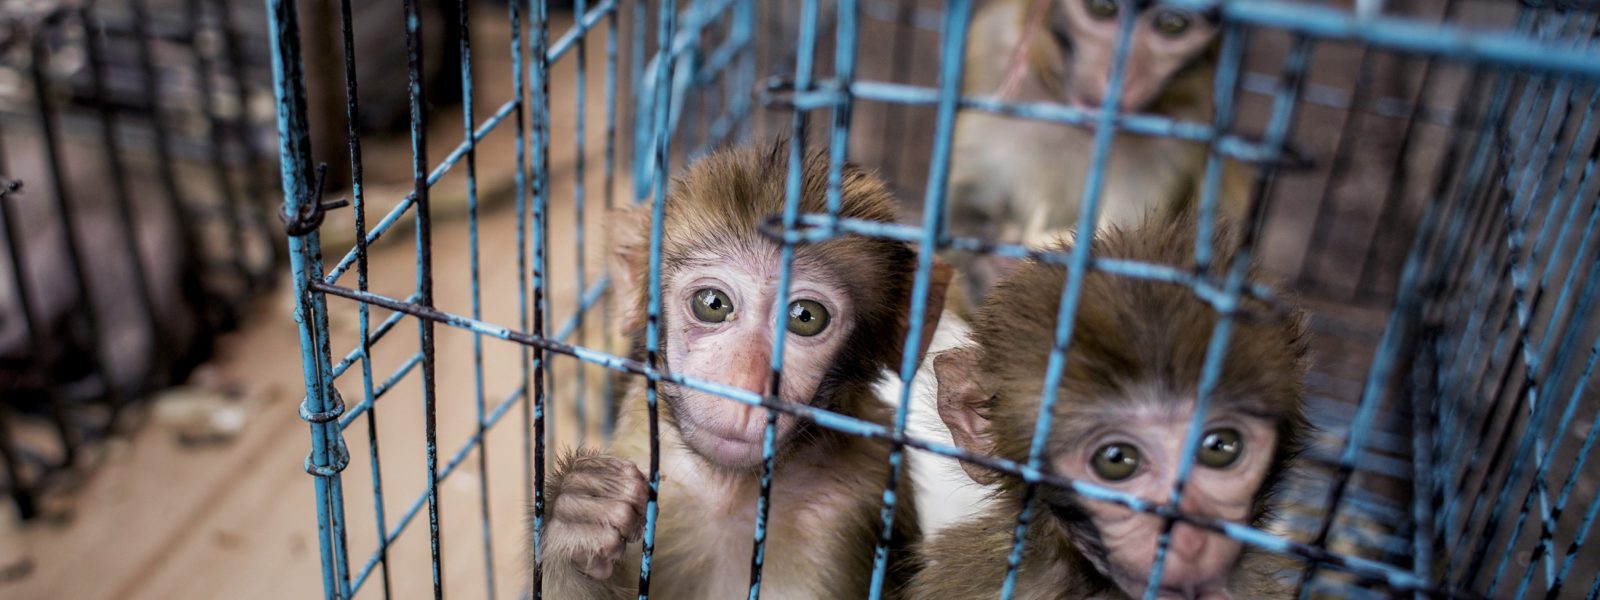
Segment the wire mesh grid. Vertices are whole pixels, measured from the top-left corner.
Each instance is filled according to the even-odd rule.
[[[1383,16],[1361,16],[1337,7],[1266,0],[1168,0],[1168,5],[1213,12],[1222,25],[1215,121],[1198,123],[1116,112],[1117,76],[1100,111],[959,94],[972,2],[806,2],[778,7],[744,0],[575,3],[571,26],[560,32],[544,2],[507,4],[513,95],[484,117],[474,115],[473,35],[462,36],[460,75],[466,99],[461,140],[436,164],[429,157],[418,0],[407,2],[413,191],[368,227],[359,134],[349,135],[356,242],[327,267],[316,226],[328,203],[310,153],[295,3],[268,2],[285,203],[307,393],[300,415],[310,423],[324,590],[329,597],[350,597],[378,580],[389,594],[389,547],[427,510],[433,593],[444,594],[439,484],[472,459],[484,462],[487,431],[518,415],[527,502],[539,531],[553,417],[570,412],[582,432],[610,430],[614,378],[594,391],[583,368],[558,387],[556,364],[566,360],[644,379],[654,434],[657,383],[666,382],[769,410],[762,494],[770,492],[773,418],[784,411],[829,429],[892,442],[891,469],[902,469],[905,447],[976,463],[1022,478],[1226,534],[1256,548],[1298,559],[1301,596],[1596,597],[1600,553],[1584,543],[1600,504],[1595,467],[1586,463],[1600,429],[1591,374],[1600,348],[1594,234],[1600,209],[1590,180],[1596,159],[1594,14],[1587,5],[1471,2],[1396,3]],[[886,426],[658,369],[661,210],[654,201],[648,334],[638,357],[587,342],[585,319],[609,311],[609,278],[584,251],[589,118],[601,119],[600,198],[664,199],[668,175],[712,147],[787,132],[793,157],[812,139],[825,138],[834,187],[844,159],[878,166],[913,204],[921,222],[882,224],[789,210],[771,218],[784,251],[783,292],[793,247],[848,234],[1050,261],[1069,267],[1060,310],[1069,318],[1088,270],[1186,284],[1221,312],[1212,345],[1225,344],[1240,298],[1262,295],[1233,267],[1222,279],[1159,266],[1096,259],[1085,244],[1060,254],[949,234],[946,221],[952,127],[958,111],[980,111],[1092,129],[1096,146],[1079,227],[1094,224],[1108,148],[1116,130],[1205,142],[1211,154],[1257,165],[1250,230],[1235,267],[1255,256],[1289,279],[1314,314],[1317,359],[1309,408],[1320,432],[1290,487],[1282,521],[1270,530],[1180,514],[1175,497],[1159,504],[1043,470],[1037,452],[1020,464],[905,435],[911,385],[904,385],[893,424]],[[484,136],[509,126],[516,141],[516,325],[491,323],[480,310],[476,151]],[[375,421],[377,399],[409,377],[421,379],[425,483],[397,520],[385,514]],[[436,307],[429,188],[454,169],[467,173],[471,303],[465,310]],[[437,435],[435,326],[471,332],[477,429],[458,447],[441,447]],[[353,461],[344,432],[365,416],[377,539],[371,555],[351,555],[341,472]],[[551,247],[552,188],[553,98],[576,94],[572,201],[576,246]],[[368,247],[409,214],[415,221],[416,280],[407,294],[380,294],[369,290]],[[485,337],[517,346],[520,384],[494,397],[484,375]],[[417,346],[387,375],[373,373],[372,348],[410,316],[417,324]],[[328,331],[329,296],[355,301],[360,323],[356,349],[335,356]],[[654,435],[639,596],[648,597],[660,471]],[[885,488],[872,596],[881,595],[896,490]],[[906,348],[918,348],[932,257],[922,252]],[[488,480],[479,480],[486,578],[495,589],[493,548],[523,541],[490,536]],[[567,313],[554,312],[552,260],[576,262]],[[601,116],[587,113],[591,43],[603,47]],[[1073,319],[1061,318],[1044,390],[1059,377]],[[346,405],[333,381],[360,364],[360,399]],[[760,594],[763,537],[752,540],[751,598]],[[346,73],[354,72],[349,1],[342,2]],[[1202,195],[1200,223],[1208,227],[1217,209],[1215,178]],[[575,85],[551,89],[552,73],[567,59]],[[1221,356],[1209,357],[1200,389],[1215,387]],[[908,351],[897,376],[908,384],[920,366]],[[782,372],[782,326],[778,326],[771,369]],[[1000,597],[1014,593],[1014,558]],[[1123,42],[1113,72],[1126,68]],[[373,325],[371,306],[390,314]]]

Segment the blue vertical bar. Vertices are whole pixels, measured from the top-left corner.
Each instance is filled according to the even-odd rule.
[[[671,52],[677,13],[676,0],[663,0],[659,8],[658,51],[655,78],[654,117],[650,124],[654,129],[654,163],[650,183],[653,189],[652,216],[649,249],[648,289],[646,331],[646,365],[652,372],[660,367],[661,269],[662,233],[668,178],[667,173],[671,138],[666,132],[670,89],[674,61]],[[640,564],[638,600],[648,599],[659,506],[660,474],[660,457],[658,383],[653,377],[647,380],[646,399],[649,423],[649,487]]]
[[[546,267],[544,245],[547,228],[547,205],[549,181],[548,148],[548,131],[550,122],[548,92],[548,9],[546,0],[528,0],[531,19],[529,67],[532,133],[532,211],[529,235],[531,239],[531,293],[532,333],[541,338],[545,336],[546,316],[544,293]],[[533,406],[534,451],[533,460],[535,474],[534,495],[535,532],[543,528],[547,438],[549,434],[546,421],[546,382],[548,355],[542,348],[534,348],[532,362],[533,387],[530,402]],[[534,598],[542,598],[542,567],[536,554],[533,580]],[[536,552],[540,547],[541,540],[536,540]]]
[[[479,238],[478,189],[476,175],[476,146],[473,78],[469,8],[469,0],[458,0],[461,94],[467,182],[467,204],[469,239],[469,263],[471,307],[473,320],[482,320],[481,281]],[[491,524],[489,514],[489,487],[487,445],[487,422],[483,357],[483,341],[481,333],[473,332],[473,363],[477,450],[479,470],[484,476],[479,477],[480,512],[486,583],[486,597],[492,600],[495,596],[494,560]]]
[[[1225,25],[1214,83],[1214,93],[1215,112],[1212,122],[1217,138],[1232,125],[1235,108],[1235,98],[1248,34],[1237,25]],[[1220,200],[1221,179],[1226,165],[1224,159],[1217,151],[1216,139],[1209,141],[1207,160],[1203,176],[1198,216],[1195,253],[1196,268],[1200,273],[1209,270],[1213,248],[1211,241],[1215,233],[1216,208]],[[1250,200],[1254,202],[1265,202],[1263,198]]]
[[[654,160],[654,145],[650,137],[652,130],[653,106],[649,109],[652,115],[647,118],[642,101],[654,99],[645,97],[647,86],[645,79],[647,35],[647,0],[634,0],[633,9],[630,72],[630,90],[636,98],[632,105],[635,109],[632,115],[634,133],[631,149],[633,166],[632,175],[635,202],[642,202],[649,197],[653,189],[653,181],[649,176],[649,167],[645,162]]]
[[[613,5],[608,12],[606,30],[605,115],[604,181],[603,200],[605,208],[609,211],[614,208],[617,141],[617,108],[618,44],[619,40],[618,19],[619,5]],[[617,403],[614,396],[613,377],[607,371],[602,383],[603,415],[602,438],[610,441],[615,425]],[[615,294],[605,294],[602,299],[602,323],[610,323],[613,315]],[[603,349],[607,352],[614,354],[618,352],[607,335]],[[610,282],[609,261],[602,261],[602,277]]]
[[[843,93],[840,101],[833,106],[833,123],[830,131],[829,166],[827,185],[827,207],[830,217],[837,218],[841,207],[842,165],[847,156],[853,101],[850,90],[855,78],[858,47],[859,7],[857,0],[839,0],[837,12],[835,59],[835,80]],[[830,235],[836,230],[831,218],[827,231]]]
[[[306,461],[308,470],[313,474],[317,508],[318,537],[325,597],[348,598],[348,560],[335,549],[335,540],[343,537],[343,504],[335,502],[333,490],[348,459],[337,423],[338,406],[331,389],[331,368],[326,355],[319,352],[321,339],[327,338],[325,300],[323,294],[310,290],[310,282],[321,278],[320,239],[316,230],[301,236],[289,236],[287,241],[296,302],[296,316],[302,359],[302,378],[308,393],[301,413],[309,418],[312,447]],[[285,215],[298,215],[303,204],[313,202],[308,128],[305,118],[305,95],[298,33],[299,23],[294,3],[283,0],[267,0],[267,13],[278,136],[281,178]]]
[[[574,249],[575,269],[575,312],[573,317],[578,346],[588,347],[584,318],[587,309],[583,305],[583,295],[587,289],[585,273],[585,215],[587,90],[587,44],[588,30],[583,28],[582,21],[587,12],[587,0],[574,0],[574,12],[579,30],[574,46],[576,64],[573,84],[576,89],[576,102],[574,118],[576,155],[574,165],[574,203],[576,236]],[[575,382],[575,415],[577,423],[577,446],[584,446],[587,434],[587,396],[585,392],[586,364],[577,360],[577,373]]]
[[[525,105],[528,99],[523,64],[526,50],[522,43],[522,19],[519,0],[508,1],[509,42],[512,59],[512,76],[516,105],[514,110],[516,167],[514,175],[516,226],[518,305],[519,331],[530,331],[527,228],[528,224],[528,205]],[[540,571],[538,563],[542,547],[542,498],[536,498],[536,490],[542,483],[534,475],[533,426],[534,420],[531,376],[532,348],[519,344],[522,400],[522,447],[524,474],[524,506],[533,507],[532,547],[527,557],[528,572],[533,574],[533,589],[528,592],[537,599],[540,595]]]
[[[1075,316],[1085,277],[1089,267],[1091,244],[1081,238],[1070,253],[1067,283],[1063,288],[1058,310],[1054,344],[1049,357],[1040,406],[1030,446],[1027,465],[1031,469],[1040,469],[1044,448],[1053,420],[1052,410],[1057,397],[1057,388],[1064,372],[1065,353],[1071,342],[1075,327]],[[1086,179],[1077,231],[1091,232],[1096,230],[1105,170],[1108,163],[1115,132],[1116,109],[1122,93],[1134,22],[1134,12],[1125,10],[1119,12],[1118,34],[1108,85],[1096,121],[1090,168]],[[1022,508],[1018,515],[1001,596],[1002,600],[1010,600],[1016,592],[1016,583],[1027,530],[1035,509],[1037,485],[1030,482],[1025,489]]]
[[[775,294],[774,329],[770,359],[771,377],[765,394],[770,398],[781,398],[782,355],[787,331],[787,302],[791,280],[794,249],[789,237],[796,227],[802,196],[805,155],[805,137],[808,114],[798,107],[792,115],[783,216],[784,237],[780,244],[780,273]],[[763,455],[753,543],[748,600],[758,600],[763,573],[772,481],[775,467],[775,444],[777,412],[769,408],[766,415],[762,447]],[[812,84],[819,6],[818,0],[806,0],[801,8],[801,18],[795,74],[795,89],[809,89]]]
[[[947,4],[940,61],[939,98],[935,126],[935,143],[931,156],[909,318],[899,368],[901,388],[894,415],[893,435],[896,440],[905,435],[915,374],[918,368],[935,252],[945,235],[947,187],[953,135],[964,74],[964,63],[972,3],[966,0],[953,0]],[[881,498],[879,535],[874,550],[874,559],[869,598],[877,600],[883,597],[887,575],[889,546],[893,536],[897,490],[904,467],[904,447],[895,442],[889,455],[889,471]],[[848,89],[854,78],[859,6],[853,1],[841,3],[840,36],[836,67],[843,89]],[[828,209],[832,216],[840,210],[840,163],[846,150],[851,100],[847,95],[843,105],[836,108],[830,161]]]
[[[404,0],[405,9],[413,180],[416,216],[416,292],[419,306],[433,308],[431,242],[431,211],[427,178],[426,128],[427,118],[422,72],[421,23],[419,0]],[[428,319],[418,319],[419,335],[419,350],[422,354],[422,382],[424,398],[424,431],[426,451],[426,475],[433,591],[435,599],[443,597],[442,547],[439,514],[436,396],[434,337],[434,322]]]
[[[1251,265],[1256,225],[1264,213],[1265,206],[1263,198],[1253,206],[1249,223],[1244,224],[1241,242],[1230,264],[1222,295],[1223,307],[1219,307],[1220,316],[1213,328],[1204,359],[1193,412],[1186,432],[1178,469],[1168,506],[1177,511],[1181,505],[1183,493],[1200,445],[1210,401],[1218,386],[1234,323],[1232,308],[1239,306],[1246,275]],[[1296,36],[1284,64],[1284,83],[1275,93],[1272,113],[1267,128],[1265,144],[1275,154],[1281,153],[1291,132],[1299,90],[1313,47],[1311,38]],[[1154,564],[1146,583],[1145,600],[1154,600],[1159,589],[1175,519],[1165,517],[1157,545]],[[1210,248],[1213,242],[1209,233],[1212,216],[1202,214],[1200,230],[1208,230],[1208,237],[1197,240],[1197,261],[1200,248]],[[1222,65],[1218,80],[1234,80],[1241,66],[1236,55],[1234,62]],[[1258,183],[1267,180],[1272,176],[1269,164],[1258,176]],[[1210,158],[1216,163],[1214,152]],[[1213,210],[1215,206],[1202,207]]]
[[[363,181],[364,177],[359,129],[360,119],[358,85],[356,75],[352,8],[350,0],[340,0],[341,28],[346,85],[346,109],[347,141],[351,165],[351,180],[357,251],[357,282],[359,290],[364,292],[369,290],[369,272],[367,248],[366,209]],[[392,582],[388,557],[389,541],[382,487],[382,476],[379,447],[376,399],[373,382],[371,359],[370,307],[367,303],[357,303],[359,326],[363,398],[370,407],[366,418],[373,492],[374,514],[380,565],[385,599],[392,596]]]
[[[758,0],[748,0],[738,3],[734,8],[735,14],[732,24],[731,36],[735,46],[739,48],[739,63],[734,78],[734,83],[729,91],[733,98],[730,104],[736,125],[732,129],[731,136],[733,140],[748,139],[752,132],[754,119],[752,113],[753,95],[747,91],[755,89],[757,48],[754,42],[754,34],[758,10]]]
[[[533,286],[535,328],[541,337],[551,320],[548,284],[549,268],[548,253],[549,207],[551,191],[550,162],[549,156],[553,123],[550,99],[549,14],[547,0],[533,0],[537,6],[534,56],[538,74],[532,81],[533,133],[535,142],[532,149],[534,178],[532,191],[534,195],[532,240]],[[541,446],[547,448],[555,444],[556,434],[555,423],[549,416],[551,408],[545,397],[555,386],[550,354],[542,352],[537,359],[536,381],[545,439]]]

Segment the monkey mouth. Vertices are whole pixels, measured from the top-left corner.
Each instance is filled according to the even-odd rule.
[[[1233,597],[1223,588],[1211,585],[1202,585],[1191,583],[1177,583],[1173,584],[1163,584],[1157,590],[1157,600],[1229,600]]]
[[[683,427],[685,441],[694,452],[717,465],[730,468],[745,468],[760,462],[765,435],[766,411],[762,408],[750,406],[728,407],[734,412],[729,419],[681,419]],[[781,436],[785,429],[780,421],[777,433]]]
[[[711,429],[703,428],[687,435],[685,440],[693,451],[701,457],[717,466],[729,469],[746,469],[759,464],[762,458],[762,452],[764,433],[759,432],[752,437],[741,435],[728,435]]]
[[[1158,592],[1157,596],[1158,600],[1230,600],[1231,597],[1225,593],[1219,592],[1202,592],[1186,589],[1162,588]]]

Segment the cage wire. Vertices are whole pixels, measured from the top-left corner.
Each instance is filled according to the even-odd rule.
[[[7,489],[23,519],[37,514],[39,497],[69,477],[97,441],[115,429],[128,406],[158,389],[181,382],[210,352],[212,337],[236,324],[247,301],[275,283],[279,233],[270,226],[266,200],[272,197],[259,119],[251,119],[252,97],[264,97],[267,72],[252,68],[231,4],[220,0],[134,0],[103,2],[35,2],[8,0],[0,4],[0,197],[0,238],[4,241],[0,272],[0,450]]]
[[[440,484],[474,456],[484,462],[486,434],[511,420],[519,421],[526,499],[536,531],[544,516],[544,485],[557,416],[576,418],[580,434],[609,432],[619,377],[586,389],[589,370],[644,378],[653,419],[656,385],[663,381],[809,419],[821,427],[892,441],[896,469],[907,447],[964,460],[1223,533],[1264,551],[1293,558],[1301,597],[1595,597],[1600,589],[1600,550],[1586,543],[1600,505],[1600,471],[1588,461],[1600,436],[1600,385],[1592,381],[1600,335],[1593,305],[1600,290],[1597,91],[1596,13],[1590,3],[1418,0],[1349,7],[1275,0],[1166,0],[1168,5],[1213,12],[1221,24],[1216,121],[1200,123],[959,94],[972,0],[761,3],[751,0],[575,1],[566,27],[554,25],[547,2],[507,3],[504,32],[478,31],[508,41],[513,90],[484,116],[470,108],[486,74],[475,68],[467,2],[459,4],[459,75],[465,100],[460,143],[429,152],[423,29],[419,0],[405,3],[412,190],[374,221],[369,221],[359,131],[348,129],[349,161],[355,236],[324,261],[321,216],[343,205],[325,198],[310,144],[299,18],[294,1],[267,1],[284,201],[306,389],[301,415],[309,424],[323,585],[328,598],[346,598],[377,584],[389,595],[391,546],[426,511],[433,595],[445,591],[441,554],[471,549],[441,543]],[[1266,530],[1176,513],[1176,497],[1157,504],[1042,471],[1037,455],[1022,464],[976,457],[951,446],[905,436],[906,394],[890,428],[660,370],[653,320],[642,356],[586,335],[583,320],[600,321],[610,309],[609,278],[585,253],[586,169],[598,168],[603,202],[655,200],[656,240],[668,175],[715,146],[788,133],[792,149],[826,147],[834,174],[846,158],[879,169],[907,201],[907,222],[886,225],[797,212],[797,201],[770,223],[783,248],[853,234],[1022,257],[1026,247],[950,235],[945,229],[951,126],[962,109],[1088,128],[1097,133],[1094,170],[1103,169],[1113,130],[1185,138],[1257,167],[1249,241],[1240,255],[1259,258],[1313,314],[1315,368],[1307,379],[1315,439],[1290,481],[1280,519]],[[517,323],[486,322],[480,309],[477,146],[492,130],[515,135]],[[399,519],[386,515],[375,418],[377,400],[408,378],[421,380],[427,472]],[[435,305],[434,265],[430,188],[450,171],[466,171],[471,307]],[[475,431],[459,446],[440,447],[434,335],[438,324],[473,334]],[[1070,266],[1064,301],[1074,298],[1088,269],[1181,282],[1226,307],[1252,291],[1237,277],[1212,278],[1151,266],[1098,263],[1084,249],[1036,256]],[[365,419],[376,533],[371,554],[352,553],[347,508],[342,473],[354,460],[345,433]],[[369,247],[404,218],[414,219],[416,279],[403,294],[379,294],[369,287]],[[519,372],[513,390],[492,389],[484,377],[485,337],[517,347]],[[354,302],[360,322],[356,348],[333,354],[327,297]],[[409,318],[418,328],[397,369],[374,374],[372,348]],[[348,120],[359,112],[349,0],[341,2]],[[494,541],[485,479],[477,489],[487,583],[520,576],[493,570]],[[572,197],[554,197],[553,144],[576,146]],[[551,210],[568,202],[575,213],[575,247],[551,246]],[[552,105],[575,94],[572,138],[556,140]],[[575,261],[572,298],[552,298],[556,262]],[[360,364],[360,396],[348,403],[333,384]],[[651,314],[659,314],[659,245],[650,254]],[[589,164],[585,127],[603,130],[599,165]],[[651,561],[657,510],[652,493],[642,561]],[[752,599],[759,594],[762,539],[753,540]],[[1209,224],[1217,209],[1214,185],[1201,198],[1201,224]],[[925,306],[917,302],[905,347],[916,348]],[[1081,225],[1093,224],[1100,194],[1091,183]],[[879,546],[872,596],[881,594],[885,547]],[[552,86],[552,72],[570,64],[573,86]],[[651,439],[650,482],[659,486],[658,441]],[[916,284],[926,290],[932,259],[923,252]],[[896,376],[909,383],[918,366],[908,358]],[[648,596],[650,569],[641,567],[640,598]],[[587,110],[597,80],[602,111]],[[559,386],[557,362],[576,366]],[[1214,382],[1221,359],[1214,356],[1204,375]],[[1055,333],[1059,348],[1072,340],[1066,325]],[[885,531],[895,494],[885,489]],[[1014,567],[997,596],[1011,596]],[[588,52],[604,52],[596,75]],[[372,306],[389,314],[373,325]],[[1218,334],[1235,318],[1224,312]]]

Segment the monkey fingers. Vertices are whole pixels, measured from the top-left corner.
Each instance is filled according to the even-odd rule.
[[[614,530],[617,535],[629,542],[636,541],[642,534],[645,507],[648,501],[648,485],[639,471],[632,463],[618,459],[603,457],[587,457],[574,463],[574,469],[564,478],[561,494],[557,499],[553,508],[553,519],[563,523],[606,526]]]
[[[575,458],[562,482],[562,493],[573,492],[608,498],[626,499],[639,498],[641,506],[647,496],[648,482],[635,464],[624,459],[601,455],[592,455]]]
[[[610,577],[616,562],[621,559],[628,541],[613,527],[599,523],[593,523],[558,521],[553,524],[549,553],[554,556],[562,557],[570,561],[575,568],[591,579],[604,580]]]

